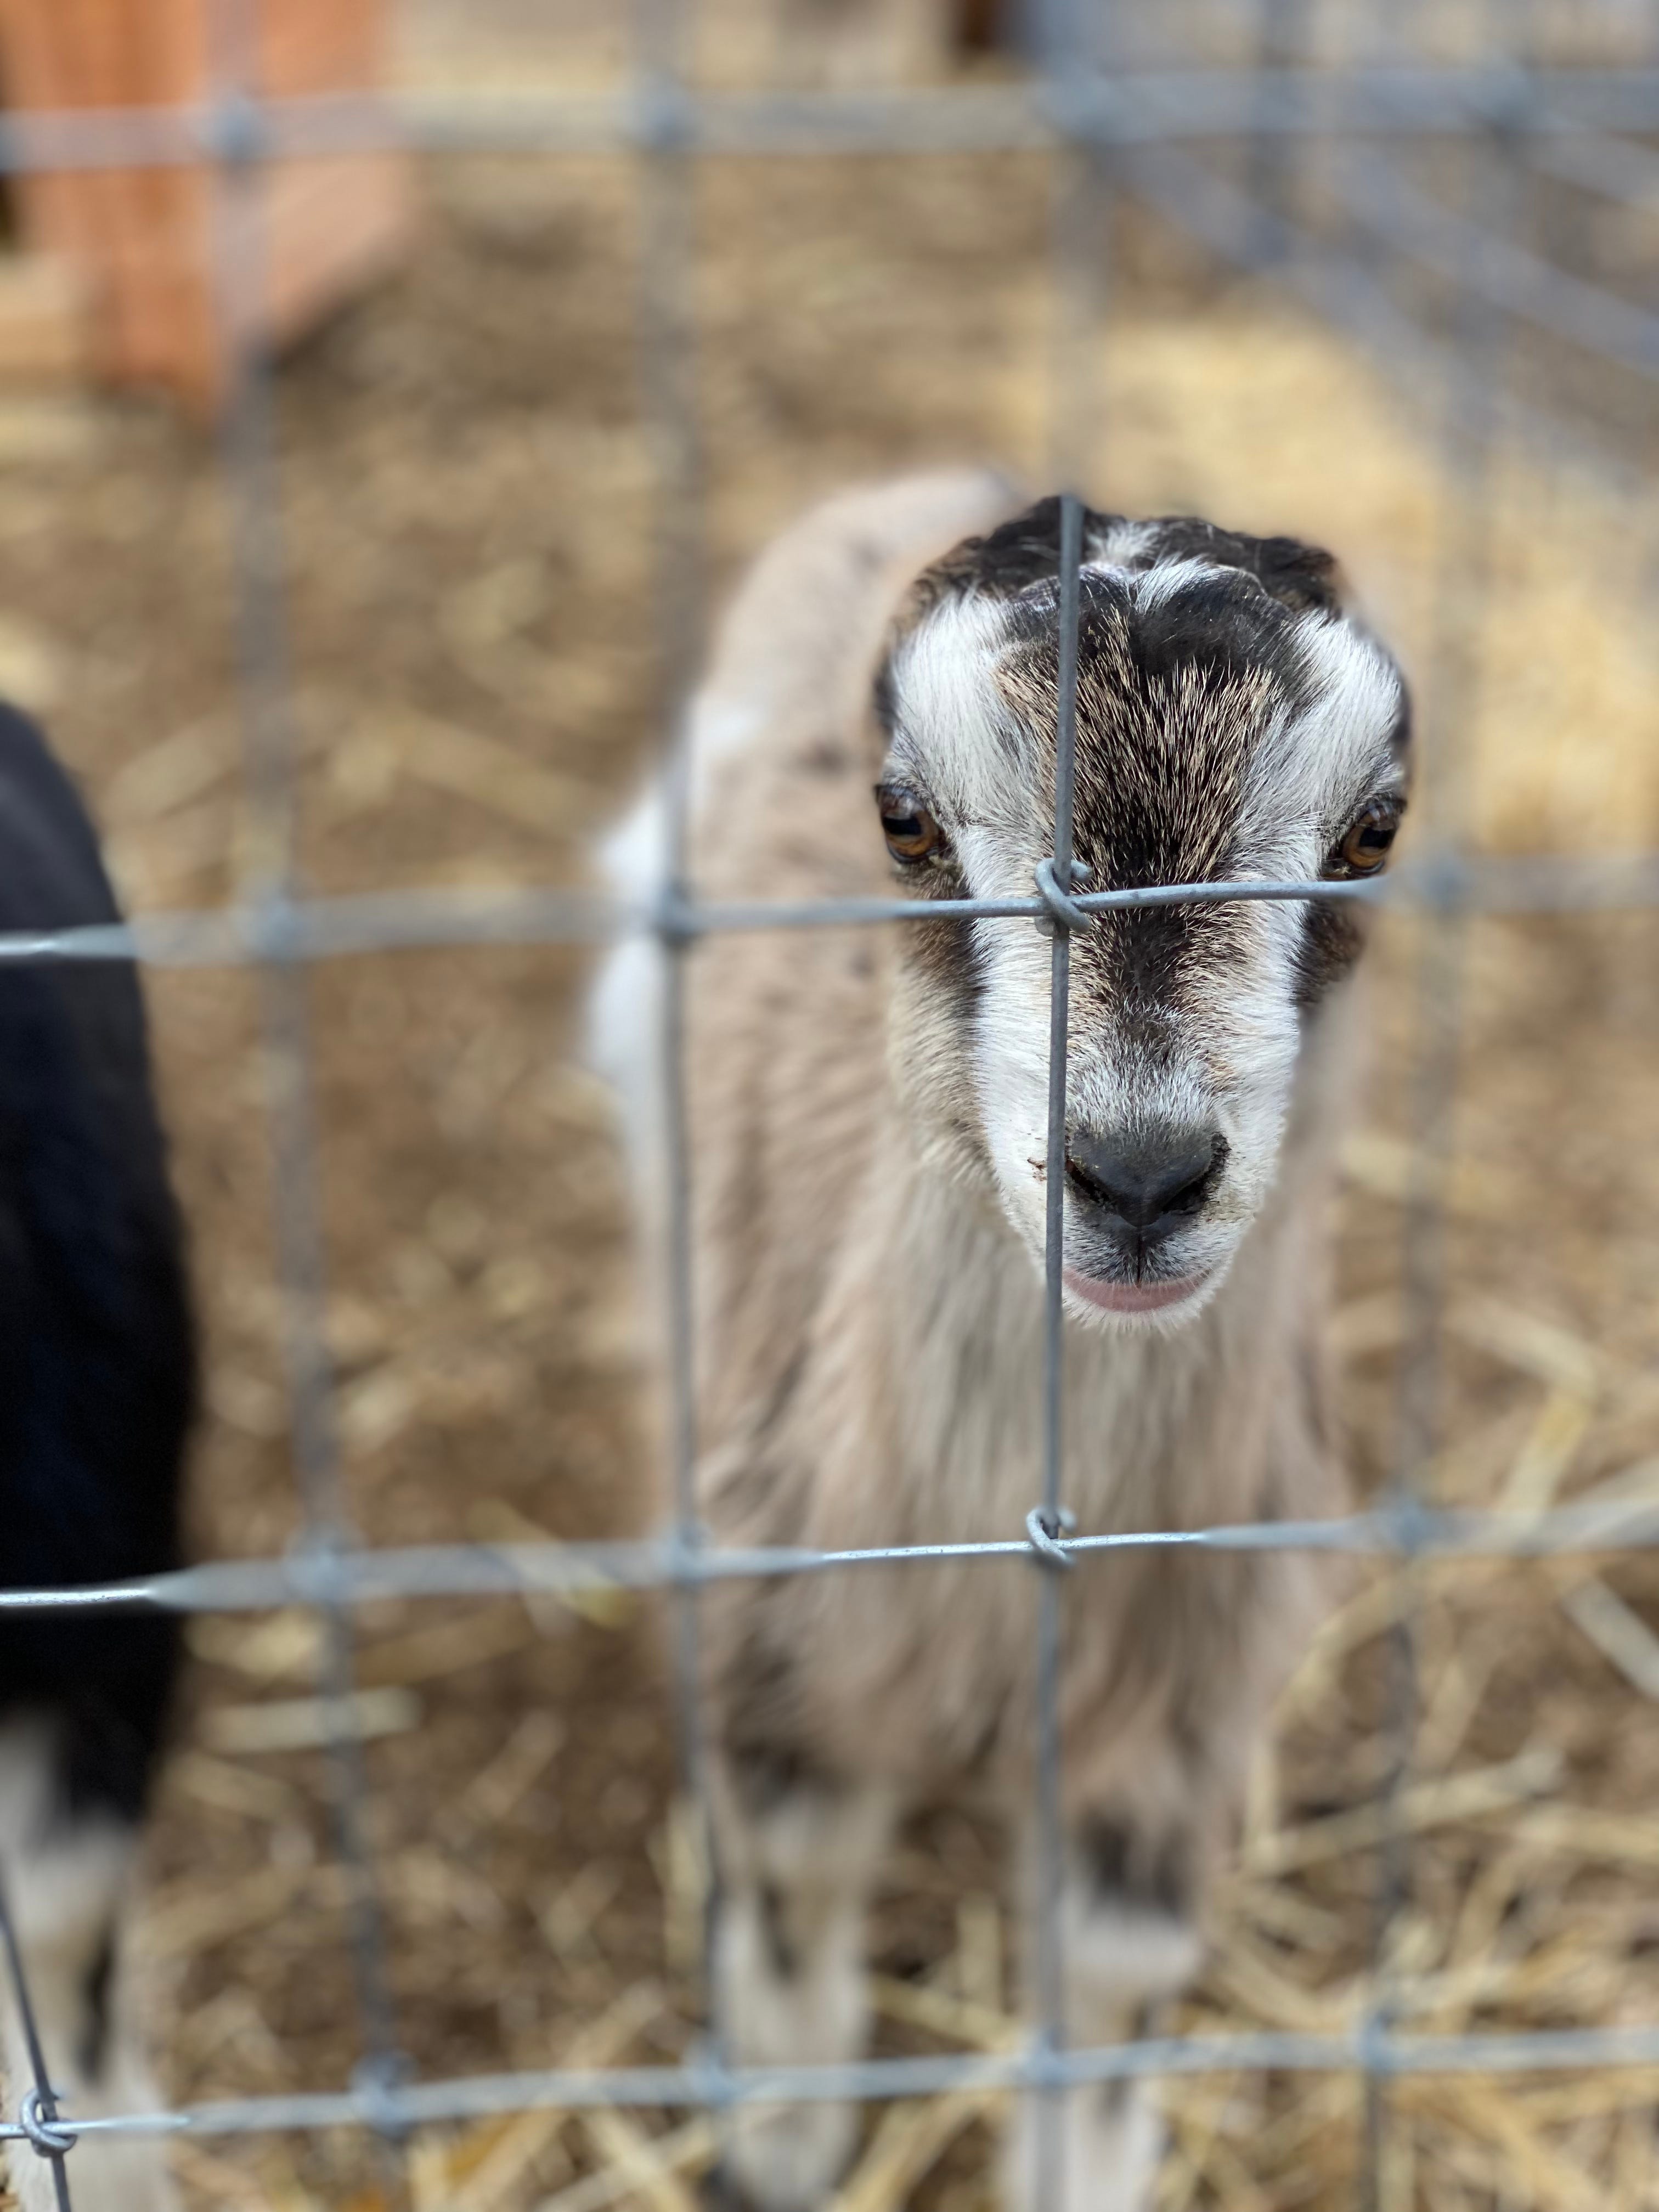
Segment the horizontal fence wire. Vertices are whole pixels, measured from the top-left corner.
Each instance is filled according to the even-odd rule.
[[[729,2108],[746,2105],[929,2098],[965,2089],[1046,2089],[1131,2080],[1263,2072],[1333,2074],[1366,2071],[1395,2078],[1441,2074],[1502,2075],[1550,2074],[1591,2068],[1659,2070],[1659,2027],[1635,2027],[1480,2035],[1321,2034],[1268,2032],[1200,2037],[1167,2037],[1052,2052],[1031,2050],[866,2060],[837,2065],[728,2069],[712,2064],[540,2071],[458,2077],[387,2088],[277,2094],[65,2124],[77,2136],[179,2136],[203,2138],[344,2128],[403,2129],[538,2110]],[[0,2142],[31,2139],[21,2124],[3,2123]]]
[[[262,98],[242,93],[168,107],[7,116],[0,121],[0,173],[178,167],[210,161],[246,176],[258,164],[395,148],[440,155],[928,155],[1121,149],[1127,186],[1228,257],[1255,266],[1305,239],[1188,149],[1228,141],[1320,138],[1336,147],[1327,180],[1346,218],[1430,271],[1474,286],[1494,308],[1644,375],[1659,373],[1659,319],[1513,243],[1482,232],[1402,176],[1395,157],[1355,138],[1394,141],[1502,136],[1511,159],[1619,204],[1650,201],[1659,160],[1619,134],[1659,131],[1659,70],[1468,65],[1158,70],[945,88],[787,93],[703,89],[665,76],[613,92],[565,94],[553,88]],[[1609,1494],[1542,1512],[1438,1510],[1402,1497],[1379,1509],[1325,1520],[1069,1534],[1057,1513],[1057,1437],[1039,1533],[978,1541],[819,1551],[810,1547],[720,1547],[689,1528],[641,1542],[368,1547],[338,1540],[276,1558],[215,1560],[172,1573],[103,1586],[0,1590],[0,1613],[162,1610],[183,1614],[302,1605],[337,1621],[346,1609],[394,1598],[581,1596],[599,1590],[695,1589],[715,1582],[938,1563],[1020,1561],[1086,1567],[1115,1553],[1149,1549],[1305,1551],[1424,1562],[1520,1559],[1659,1547],[1659,1498]],[[581,945],[653,933],[677,950],[712,934],[944,920],[1047,921],[1053,927],[1056,892],[1085,923],[1091,916],[1167,904],[1334,900],[1449,915],[1593,912],[1659,906],[1659,855],[1459,857],[1376,882],[1242,881],[1068,894],[1053,884],[1028,896],[936,902],[892,898],[710,902],[643,885],[636,905],[547,884],[308,896],[283,890],[212,910],[133,916],[126,925],[0,935],[0,963],[136,959],[149,966],[285,964],[399,951],[514,943]],[[1279,2071],[1520,2075],[1600,2066],[1659,2069],[1659,2027],[1415,2036],[1365,2020],[1347,2033],[1143,2039],[1090,2050],[1030,2044],[976,2054],[745,2069],[722,2063],[561,2069],[357,2087],[76,2121],[56,2112],[40,2065],[0,2141],[30,2143],[52,2161],[60,2204],[77,2135],[196,2136],[365,2126],[383,2133],[426,2124],[562,2106],[703,2107],[819,2099],[926,2097],[962,2089],[1052,2090],[1141,2077]],[[1401,343],[1433,341],[1387,302],[1357,263],[1289,263],[1279,274],[1337,319],[1387,317]],[[26,2014],[28,1990],[4,1917],[12,1986]]]
[[[0,172],[187,166],[204,161],[270,161],[398,149],[434,153],[610,154],[665,149],[693,154],[811,157],[830,154],[914,155],[1048,150],[1069,140],[1131,146],[1170,141],[1350,134],[1451,137],[1497,125],[1543,138],[1659,130],[1659,70],[1477,65],[1267,70],[1191,68],[1076,75],[1070,82],[931,88],[754,91],[671,85],[580,93],[548,87],[247,96],[168,105],[8,114],[0,124]],[[1604,188],[1626,191],[1626,172],[1599,168]]]
[[[734,1581],[795,1577],[853,1568],[1054,1558],[1082,1563],[1115,1553],[1179,1549],[1218,1553],[1295,1552],[1380,1559],[1518,1560],[1659,1547],[1659,1494],[1557,1507],[1545,1511],[1400,1506],[1323,1519],[1050,1535],[823,1550],[805,1547],[682,1546],[671,1537],[617,1542],[434,1545],[339,1549],[322,1555],[301,1548],[270,1558],[219,1560],[160,1575],[102,1584],[0,1589],[0,1612],[161,1610],[184,1613],[253,1612],[286,1605],[372,1605],[396,1599],[534,1595],[574,1597],[610,1589],[644,1591]]]
[[[209,909],[140,912],[123,925],[99,924],[38,932],[0,932],[0,963],[130,960],[160,968],[318,960],[481,945],[592,945],[653,933],[675,942],[727,933],[960,921],[1045,921],[1051,911],[1042,895],[933,900],[854,896],[799,901],[710,902],[672,895],[631,904],[562,886],[443,887],[250,901]],[[1659,853],[1633,852],[1583,857],[1540,854],[1448,859],[1377,880],[1248,880],[1164,884],[1073,895],[1084,915],[1189,904],[1321,902],[1443,912],[1464,910],[1496,916],[1582,913],[1659,907]]]

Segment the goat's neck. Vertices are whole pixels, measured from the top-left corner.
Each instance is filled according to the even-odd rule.
[[[1251,1517],[1269,1508],[1270,1462],[1287,1401],[1307,1390],[1311,1313],[1322,1289],[1325,1132],[1293,1128],[1276,1190],[1245,1239],[1224,1281],[1196,1319],[1176,1331],[1110,1330],[1066,1321],[1064,1346],[1064,1496],[1085,1531]],[[908,1463],[936,1509],[945,1486],[951,1522],[965,1534],[1015,1534],[1042,1491],[1040,1447],[1044,1298],[1040,1271],[992,1201],[975,1196],[939,1169],[912,1161],[906,1205],[889,1213],[871,1304]]]

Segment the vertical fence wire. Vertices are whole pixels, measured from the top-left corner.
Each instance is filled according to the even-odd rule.
[[[1300,250],[1303,240],[1297,223],[1297,188],[1303,165],[1304,143],[1301,135],[1271,127],[1273,118],[1269,112],[1251,136],[1245,186],[1256,210],[1259,258],[1264,266]],[[1255,0],[1254,59],[1261,79],[1261,101],[1277,104],[1285,97],[1282,77],[1306,58],[1313,14],[1311,0]]]
[[[677,920],[690,895],[689,837],[694,767],[690,703],[704,626],[703,463],[696,374],[696,170],[681,113],[691,9],[685,0],[635,0],[633,21],[635,83],[645,149],[641,161],[636,308],[642,409],[656,490],[651,611],[658,640],[657,706],[668,737],[661,781],[662,848],[657,937],[661,982],[659,1047],[666,1221],[666,1302],[669,1450],[675,1552],[690,1560],[705,1543],[697,1480],[698,1435],[692,1188],[686,1060],[687,969],[694,942]],[[702,1889],[701,1987],[694,1993],[724,2155],[727,2124],[721,2087],[728,2061],[716,1949],[721,1888],[702,1698],[702,1597],[690,1580],[675,1593],[672,1630],[673,1696],[681,1809]]]
[[[1088,495],[1093,491],[1098,459],[1103,385],[1099,348],[1110,277],[1115,200],[1114,151],[1098,118],[1097,98],[1107,85],[1116,48],[1116,0],[1046,0],[1040,19],[1040,55],[1047,105],[1062,141],[1054,160],[1048,244],[1051,316],[1047,472],[1050,483]]]
[[[75,2140],[73,2132],[60,2127],[57,2102],[40,2037],[23,1954],[11,1911],[9,1889],[0,1879],[0,1947],[3,1948],[8,1979],[19,2020],[32,2081],[20,2100],[20,2115],[31,2145],[51,2166],[57,2212],[73,2212],[66,2169],[66,2156]]]
[[[219,428],[232,530],[237,683],[252,859],[247,895],[262,923],[257,958],[273,1222],[294,1457],[302,1513],[302,1547],[321,1565],[352,1540],[344,1503],[327,1322],[326,1275],[307,971],[295,948],[295,902],[302,884],[298,852],[298,758],[280,520],[275,398],[266,327],[270,277],[260,96],[261,0],[214,0],[208,16],[217,158],[209,175],[212,306],[224,379]],[[355,1633],[349,1605],[324,1603],[320,1678],[327,1722],[336,1847],[345,1878],[354,1983],[365,2051],[359,2075],[366,2089],[391,2088],[400,2076],[385,1929],[367,1830],[368,1784],[362,1742],[354,1724]]]
[[[1065,2047],[1066,1983],[1062,1915],[1066,1875],[1060,1698],[1063,1630],[1062,1574],[1053,1555],[1041,1551],[1036,1672],[1036,1829],[1034,1908],[1037,2048],[1046,2058]],[[1064,1236],[1070,932],[1062,913],[1052,918],[1048,1105],[1045,1164],[1045,1238],[1041,1529],[1052,1544],[1071,1527],[1073,1519],[1064,1505]],[[1058,623],[1053,880],[1063,898],[1075,881],[1073,847],[1077,685],[1083,526],[1082,501],[1071,490],[1061,497],[1057,603]],[[1036,2103],[1034,2202],[1036,2212],[1051,2212],[1065,2185],[1064,2093],[1045,2090]]]
[[[1472,747],[1490,589],[1504,319],[1473,283],[1457,295],[1442,442],[1443,515],[1429,663],[1425,832],[1428,864],[1451,878],[1466,853],[1471,830]],[[1423,1486],[1438,1434],[1449,1232],[1449,1197],[1473,918],[1455,896],[1421,917],[1412,988],[1413,1054],[1407,1109],[1407,1136],[1412,1164],[1401,1224],[1403,1335],[1389,1500],[1408,1531],[1426,1504]],[[1383,1731],[1389,1760],[1372,1937],[1373,1993],[1365,2026],[1367,2043],[1389,2030],[1396,2012],[1395,1933],[1411,1898],[1412,1847],[1402,1810],[1413,1771],[1419,1698],[1424,1566],[1408,1554],[1395,1566],[1401,1597],[1388,1642]],[[1389,2185],[1401,2162],[1387,2077],[1373,2065],[1365,2075],[1361,2202],[1369,2212],[1395,2212],[1410,2203],[1409,2187]],[[1512,146],[1496,134],[1470,145],[1468,186],[1473,211],[1505,235],[1510,228],[1518,169]]]

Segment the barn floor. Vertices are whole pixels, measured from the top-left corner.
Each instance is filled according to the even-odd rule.
[[[587,842],[626,792],[652,729],[651,468],[634,410],[627,180],[603,163],[496,161],[436,170],[415,263],[284,368],[283,500],[310,879],[322,889],[582,879]],[[313,995],[341,1425],[352,1519],[375,1543],[637,1528],[650,1493],[618,1182],[604,1101],[570,1057],[583,958],[518,949],[353,957],[318,969]],[[654,2058],[684,2048],[696,1891],[671,1814],[670,1717],[649,1616],[620,1601],[575,1613],[508,1604],[382,1608],[361,1622],[372,1814],[401,2041],[417,2075]],[[1659,1492],[1659,1156],[1651,1141],[1659,928],[1644,917],[1472,927],[1455,1127],[1438,1495],[1535,1504],[1620,1479]],[[1640,1560],[1436,1569],[1416,1592],[1421,1723],[1407,1798],[1413,1880],[1394,1948],[1404,2017],[1423,2030],[1659,2020],[1659,1572]],[[717,574],[817,489],[931,459],[982,456],[1040,471],[1048,349],[1043,168],[1012,160],[711,170],[698,293]],[[42,709],[94,799],[131,903],[198,906],[228,896],[248,835],[237,798],[227,507],[207,445],[147,404],[0,403],[0,688]],[[162,2081],[177,2101],[340,2083],[360,2051],[323,1753],[303,1745],[318,1644],[304,1617],[196,1623],[188,1690],[155,1822],[141,1962]],[[1219,292],[1149,234],[1125,273],[1106,364],[1101,469],[1115,500],[1328,538],[1430,681],[1439,557],[1435,453],[1340,347],[1245,291]],[[1468,715],[1481,830],[1500,843],[1653,842],[1659,826],[1648,659],[1592,551],[1628,519],[1561,474],[1515,459],[1502,471],[1487,683]],[[1182,2016],[1194,2028],[1341,2027],[1363,2003],[1386,1753],[1377,1733],[1393,1586],[1364,1582],[1290,1690],[1238,1871],[1218,1905],[1214,1963]],[[203,1556],[280,1548],[296,1529],[278,1360],[253,984],[241,974],[164,972],[151,981],[156,1041],[209,1337],[208,1406],[194,1469],[193,1543]],[[420,2136],[398,2161],[351,2136],[181,2146],[177,2169],[191,2206],[586,2212],[633,2200],[689,2211],[705,2142],[677,2132],[667,2170],[623,2123],[545,2114]],[[1396,2090],[1383,2179],[1389,2209],[1651,2203],[1653,2079],[1419,2081]],[[1381,943],[1376,1069],[1342,1208],[1344,1409],[1362,1482],[1386,1474],[1395,1415],[1416,946],[1402,921]],[[969,2047],[1006,2032],[995,1841],[946,1812],[909,1839],[877,1917],[884,2049]],[[1316,2077],[1172,2084],[1164,2204],[1278,2212],[1347,2203],[1361,2136],[1358,2086]],[[969,2100],[884,2118],[844,2204],[987,2204],[991,2112]]]

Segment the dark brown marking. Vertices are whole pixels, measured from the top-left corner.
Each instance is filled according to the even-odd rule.
[[[805,1787],[811,1771],[804,1754],[793,1746],[754,1742],[738,1747],[728,1747],[734,1784],[749,1814],[757,1819],[772,1812]]]
[[[1352,905],[1333,902],[1310,902],[1296,959],[1295,996],[1297,1006],[1304,1015],[1316,1010],[1332,989],[1351,972],[1364,949],[1368,934],[1367,918]]]
[[[799,1747],[799,1683],[792,1660],[757,1626],[746,1634],[724,1668],[716,1691],[721,1749],[729,1763],[735,1788],[753,1814],[770,1809],[805,1783],[808,1764]]]
[[[777,1978],[785,1981],[793,1981],[799,1969],[799,1954],[787,1926],[787,1902],[780,1887],[773,1881],[763,1881],[759,1892],[760,1918],[770,1962]]]
[[[1121,575],[1086,576],[1079,635],[1075,847],[1094,890],[1134,889],[1161,883],[1217,880],[1237,872],[1237,823],[1250,754],[1272,720],[1301,703],[1305,688],[1289,615],[1246,575],[1197,574],[1149,610],[1139,607]],[[1074,953],[1079,990],[1101,994],[1154,1053],[1188,969],[1212,971],[1235,958],[1250,925],[1236,908],[1164,908],[1105,915]],[[1000,677],[1006,703],[1046,754],[1054,757],[1058,650],[1050,589],[1018,611],[1015,643]]]
[[[77,2059],[84,2080],[95,2082],[101,2075],[109,2051],[116,1942],[112,1927],[105,1929],[96,1950],[82,1981],[82,1996],[86,2012],[78,2043]]]
[[[1115,563],[1135,573],[1179,561],[1200,562],[1209,568],[1237,571],[1286,609],[1338,611],[1340,604],[1337,565],[1330,553],[1289,537],[1257,538],[1224,530],[1198,516],[1157,517],[1126,528],[1126,517],[1087,508],[1084,519],[1085,558],[1098,561],[1109,554]],[[912,587],[899,617],[899,629],[907,629],[941,600],[971,591],[1009,599],[1055,576],[1059,562],[1060,501],[1051,495],[987,535],[967,538],[923,573]]]
[[[1102,1901],[1120,1900],[1179,1921],[1191,1917],[1194,1885],[1191,1850],[1187,1838],[1171,1832],[1154,1838],[1126,1820],[1101,1816],[1085,1822],[1079,1832],[1079,1845],[1093,1892]]]

